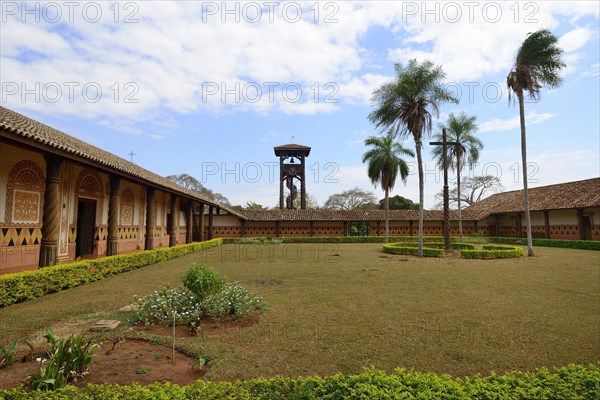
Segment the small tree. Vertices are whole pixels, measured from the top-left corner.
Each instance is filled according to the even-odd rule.
[[[364,153],[362,161],[368,163],[368,175],[372,183],[376,186],[380,184],[385,193],[385,243],[389,243],[389,193],[394,187],[399,172],[402,180],[405,184],[409,173],[409,169],[407,163],[403,160],[402,156],[409,156],[414,157],[414,153],[410,150],[405,148],[398,142],[394,142],[395,133],[391,130],[384,136],[374,136],[368,137],[365,141],[365,145],[371,147],[368,151]]]

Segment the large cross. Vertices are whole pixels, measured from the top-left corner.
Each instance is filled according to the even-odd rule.
[[[443,168],[444,183],[443,192],[443,210],[444,217],[443,226],[444,236],[445,250],[451,250],[450,228],[449,215],[449,199],[448,176],[447,149],[448,146],[453,146],[459,144],[456,142],[447,142],[446,130],[444,127],[442,130],[442,142],[430,142],[430,145],[441,145],[443,149],[443,158],[442,156]]]
[[[132,151],[134,150],[131,150],[129,154],[128,152],[128,154],[130,157],[132,164],[133,162],[133,157],[137,154]]]

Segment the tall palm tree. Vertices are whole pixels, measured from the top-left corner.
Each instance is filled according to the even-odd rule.
[[[457,183],[458,210],[459,230],[459,241],[463,241],[462,217],[461,208],[461,172],[466,162],[471,169],[478,160],[484,144],[478,138],[474,136],[474,132],[478,129],[475,116],[469,116],[461,112],[458,116],[452,113],[450,114],[446,123],[440,125],[440,129],[447,129],[447,140],[457,143],[450,148],[447,160],[447,167],[456,171]],[[434,157],[437,161],[440,168],[444,169],[443,160],[443,147],[437,145],[432,151]],[[442,141],[443,135],[440,133],[435,135],[434,141]]]
[[[363,163],[368,161],[368,175],[372,183],[376,186],[380,184],[385,193],[385,243],[389,243],[389,192],[393,190],[399,171],[400,177],[405,184],[409,173],[409,168],[402,156],[409,156],[414,157],[414,151],[404,148],[400,142],[395,142],[395,132],[391,130],[384,136],[370,136],[365,141],[365,145],[371,147],[368,151],[364,153],[362,159]]]
[[[563,51],[557,45],[558,40],[548,29],[542,29],[532,33],[529,33],[519,49],[516,56],[515,62],[507,77],[507,85],[509,92],[509,100],[517,98],[519,105],[521,136],[522,170],[523,175],[524,201],[528,248],[528,256],[534,256],[531,232],[531,225],[529,205],[527,173],[526,137],[524,102],[524,95],[526,91],[531,99],[539,100],[541,87],[556,88],[563,82],[559,71],[566,66],[562,61],[561,56]]]
[[[376,108],[369,114],[368,119],[377,127],[390,128],[403,139],[411,135],[414,140],[417,158],[419,181],[419,226],[418,255],[423,256],[423,218],[424,184],[422,157],[421,153],[423,133],[430,135],[432,127],[432,119],[438,117],[440,104],[444,102],[459,102],[442,84],[445,75],[441,68],[426,60],[420,63],[415,59],[409,61],[407,65],[395,64],[395,79],[383,85],[373,93],[372,102]]]

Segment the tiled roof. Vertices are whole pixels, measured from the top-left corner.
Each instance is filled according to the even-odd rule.
[[[385,221],[385,210],[245,210],[241,212],[247,217],[249,221],[355,221]],[[390,210],[390,220],[395,221],[418,221],[418,210]],[[443,211],[439,210],[424,210],[424,221],[443,221]],[[451,219],[458,219],[457,211],[452,211],[450,215]],[[470,220],[470,214],[463,211],[463,220]]]
[[[201,196],[196,192],[185,188],[163,177],[102,149],[98,148],[64,133],[6,108],[0,106],[0,135],[15,140],[44,149],[49,152],[60,154],[66,157],[114,172],[125,177],[131,177],[157,188],[199,201],[206,204],[215,206],[235,215],[241,217],[239,213],[226,206],[216,203]]]
[[[571,209],[595,207],[600,207],[600,178],[595,178],[584,180],[551,185],[528,189],[529,195],[530,210],[535,211],[550,210]],[[490,215],[511,212],[524,212],[524,207],[523,190],[512,191],[495,194],[465,209],[465,211],[474,214],[478,219],[482,219]]]

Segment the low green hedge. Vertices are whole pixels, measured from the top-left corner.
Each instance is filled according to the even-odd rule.
[[[466,249],[471,250],[475,249],[475,245],[470,243],[451,243],[451,248],[455,250],[459,250]],[[445,242],[425,242],[428,248],[445,249]],[[418,242],[396,242],[396,244],[402,244],[402,247],[418,247]]]
[[[447,374],[424,373],[401,369],[388,373],[374,369],[368,369],[358,375],[339,374],[329,377],[309,377],[291,378],[287,377],[261,378],[251,380],[230,382],[215,382],[199,380],[188,386],[156,383],[145,386],[134,384],[128,386],[104,385],[90,385],[80,389],[71,385],[52,392],[29,392],[21,388],[0,392],[0,398],[8,400],[37,399],[55,400],[62,399],[94,400],[101,399],[237,399],[252,400],[275,399],[326,399],[330,400],[345,399],[424,399],[430,400],[447,399],[461,400],[474,399],[514,399],[592,400],[600,398],[600,364],[591,364],[587,366],[570,365],[552,370],[541,368],[533,372],[510,371],[502,375],[492,373],[487,376],[474,375],[463,378],[454,378]]]
[[[281,237],[277,238],[273,237],[262,237],[252,238],[259,242],[267,243],[271,240],[281,241],[281,243],[384,243],[384,236],[316,236],[314,237]],[[418,240],[418,236],[389,236],[389,242],[412,242]],[[224,244],[232,243],[239,244],[237,243],[243,244],[249,237],[243,238],[224,238]],[[426,242],[436,242],[443,241],[443,237],[437,236],[426,236],[422,239]]]
[[[498,246],[490,245],[484,245],[482,250],[461,250],[461,257],[467,259],[491,259],[514,258],[523,256],[523,249],[520,247]]]
[[[534,238],[532,241],[534,246],[580,249],[600,251],[600,241],[580,240],[566,240],[544,239]],[[488,237],[488,242],[502,244],[523,245],[527,245],[527,238],[490,237]]]
[[[221,238],[208,241],[133,253],[125,255],[119,255],[75,262],[35,270],[3,275],[0,276],[0,308],[8,305],[33,299],[52,293],[102,279],[109,276],[132,270],[217,246],[222,244]]]
[[[400,255],[418,255],[418,247],[412,245],[412,243],[391,243],[383,245],[383,249],[385,253]],[[444,257],[444,248],[435,248],[423,247],[423,256],[428,257]]]

